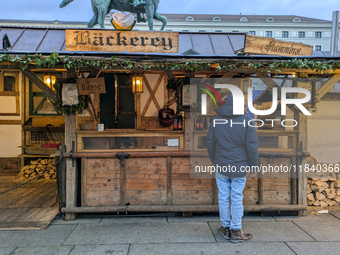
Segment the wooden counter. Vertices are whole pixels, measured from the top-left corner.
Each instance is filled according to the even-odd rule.
[[[143,152],[127,151],[131,157],[122,160],[118,159],[115,152],[83,152],[75,153],[71,156],[81,159],[81,207],[63,208],[63,212],[73,213],[88,212],[140,211],[166,212],[173,211],[185,212],[204,211],[218,211],[218,191],[215,178],[193,178],[190,174],[190,153],[181,151],[165,152]],[[287,173],[279,178],[273,178],[268,174],[267,178],[248,179],[244,194],[244,202],[246,210],[251,211],[271,210],[294,211],[301,211],[307,209],[306,205],[299,205],[297,198],[298,194],[297,181],[298,173]],[[305,153],[280,152],[280,153],[260,152],[260,164],[283,165],[296,164],[298,158],[309,156]],[[207,156],[206,153],[196,152],[197,160]]]

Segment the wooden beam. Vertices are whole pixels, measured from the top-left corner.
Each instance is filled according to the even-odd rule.
[[[320,101],[323,96],[337,83],[340,81],[340,74],[334,74],[322,87],[317,90],[316,95],[317,93],[316,98],[317,100],[315,101]]]
[[[73,207],[77,206],[77,160],[73,158],[67,158],[66,161],[66,207]],[[76,138],[76,117],[75,113],[65,117],[65,134],[66,152],[69,153],[72,151],[75,152],[77,147]],[[76,213],[67,213],[65,216],[65,220],[76,220]]]
[[[234,77],[236,74],[236,72],[228,72],[224,74],[221,78],[216,81],[214,85],[219,83],[221,80],[226,79],[225,83],[226,82],[229,82],[232,77]]]
[[[199,157],[209,157],[208,153],[199,151],[195,152],[185,151],[158,151],[154,152],[144,151],[135,152],[131,150],[132,151],[126,151],[130,154],[130,158],[142,158],[165,157],[169,157],[167,156],[176,157],[188,157],[192,156]],[[77,152],[72,154],[73,158],[116,158],[116,152]],[[309,157],[311,153],[303,152],[295,152],[279,153],[259,152],[259,157],[288,158],[295,157]],[[69,158],[70,156],[67,152],[63,157]],[[175,132],[173,134],[181,134]]]
[[[269,73],[263,72],[257,72],[256,74],[268,87],[268,89],[273,90],[271,89],[275,87],[280,88],[280,86],[267,74]],[[291,111],[296,112],[296,110],[293,105],[288,104],[287,106]],[[281,95],[279,90],[278,93],[278,100],[281,100]],[[265,91],[266,93],[268,91],[266,90],[260,94],[259,97],[263,95],[264,95]],[[289,96],[286,97],[289,98]]]
[[[22,123],[22,121],[20,120],[0,120],[0,125],[21,125]]]
[[[150,95],[148,100],[143,110],[142,115],[142,116],[146,116],[145,115],[148,109],[150,104],[151,104],[151,101],[153,101],[158,111],[162,110],[161,109],[157,100],[155,96],[155,94],[157,91],[162,80],[164,76],[165,75],[160,75],[160,76],[154,88],[155,89],[151,89],[151,87],[145,75],[143,76],[144,82],[148,90]]]
[[[294,115],[294,119],[298,121],[298,130],[300,131],[298,135],[298,151],[302,152],[306,152],[307,150],[307,116],[306,116],[302,113],[295,112]],[[298,190],[297,198],[298,200],[298,205],[302,205],[307,206],[307,173],[304,171],[299,171],[298,174],[298,184],[297,182]],[[307,162],[307,157],[306,157],[300,156],[302,157],[298,157],[298,160],[297,165],[301,165],[303,166],[308,163]],[[305,216],[305,212],[301,212],[300,211],[299,216]]]
[[[131,205],[129,206],[113,206],[91,207],[70,207],[62,208],[61,213],[94,213],[121,212],[129,212],[127,211],[136,212],[219,212],[219,205],[174,205],[170,206],[166,205]],[[244,210],[253,212],[270,211],[278,211],[276,210],[285,211],[303,211],[307,210],[307,206],[299,205],[244,205]]]
[[[166,71],[166,75],[168,76],[168,79],[174,80],[178,80],[177,79],[173,72],[171,71]]]
[[[38,77],[31,71],[27,69],[23,72],[36,86],[37,86],[54,102],[56,102],[56,93],[50,88]]]
[[[269,73],[260,72],[256,72],[256,74],[269,88],[278,87],[279,87],[277,83],[267,74]]]

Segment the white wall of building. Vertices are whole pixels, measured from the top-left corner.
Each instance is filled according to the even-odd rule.
[[[21,148],[17,148],[22,144],[21,137],[21,129],[22,129],[21,125],[0,125],[0,157],[16,157],[21,154]]]
[[[307,121],[308,143],[308,150],[311,154],[318,162],[327,163],[340,163],[340,111],[337,109],[340,109],[340,101],[322,101],[317,104],[318,109],[316,113],[312,113],[312,116],[308,116]]]
[[[4,124],[0,124],[0,157],[16,157],[21,154],[21,148],[17,148],[22,145],[22,128],[21,124],[12,125]],[[19,108],[20,112],[19,116],[1,116],[1,113],[16,113],[16,101],[15,96],[0,96],[0,120],[21,121],[22,117],[22,99],[23,95],[22,86],[22,75],[20,72],[19,77],[19,87],[18,85],[19,91]]]

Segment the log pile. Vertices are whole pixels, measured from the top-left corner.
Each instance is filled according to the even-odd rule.
[[[328,171],[319,171],[321,172],[316,171],[308,173],[307,198],[307,202],[309,206],[336,206],[340,205],[340,172],[336,173],[332,167],[333,166],[326,163],[327,167],[323,164],[320,165],[323,165],[323,170],[327,168]],[[311,168],[313,164],[315,167],[318,164],[314,158],[310,158],[308,162]]]
[[[45,173],[41,176],[37,178],[40,179],[45,179],[50,180],[56,179],[56,168],[54,165],[56,160],[52,159],[37,159],[39,160],[34,160],[30,161],[30,165],[27,165],[22,168],[20,173],[19,174],[20,180],[29,179],[31,179],[43,173]],[[46,169],[50,169],[48,170],[45,172]]]

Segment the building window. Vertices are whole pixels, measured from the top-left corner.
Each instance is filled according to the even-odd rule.
[[[266,37],[272,37],[272,31],[266,31],[265,34]]]
[[[322,45],[315,45],[315,51],[321,51],[322,49]]]
[[[242,22],[245,22],[249,20],[245,17],[243,17],[239,20]]]
[[[268,22],[274,22],[274,18],[270,17],[265,20]]]
[[[322,37],[322,33],[320,32],[315,32],[315,38],[321,38]]]
[[[215,32],[222,32],[222,30],[215,30]]]
[[[293,22],[301,22],[301,19],[299,18],[295,18],[294,17]]]
[[[251,35],[256,35],[256,32],[254,31],[249,31],[248,33]]]
[[[305,38],[305,32],[299,31],[298,34],[298,38]]]
[[[194,18],[192,16],[188,16],[186,19],[186,21],[194,21]]]
[[[19,73],[17,72],[6,72],[6,71],[0,73],[0,116],[18,116],[20,115],[20,111],[19,104],[20,106],[19,95]]]
[[[198,30],[198,32],[206,32],[206,30]]]
[[[215,17],[214,16],[213,21],[221,21],[221,18],[219,17]]]
[[[288,38],[289,36],[289,32],[287,31],[283,31],[282,34],[282,38]]]
[[[184,32],[189,32],[189,30],[181,30]]]

